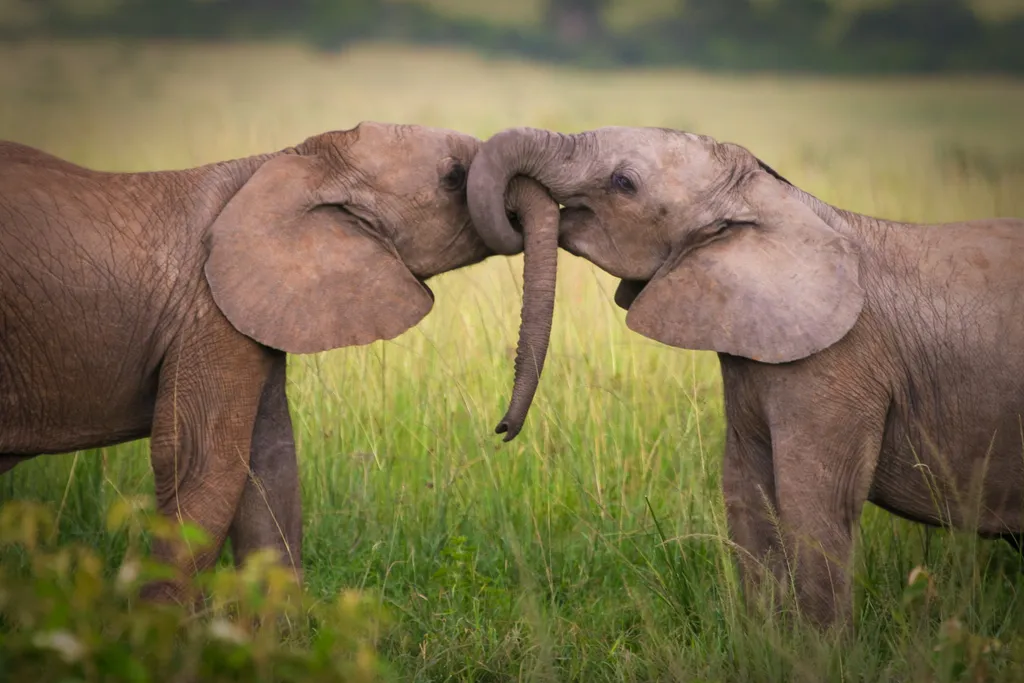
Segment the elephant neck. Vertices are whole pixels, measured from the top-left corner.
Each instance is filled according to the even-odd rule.
[[[196,192],[193,204],[194,214],[185,217],[188,223],[204,233],[231,199],[249,180],[264,163],[281,152],[275,152],[213,163],[179,172],[186,177],[185,185],[194,188],[202,188],[202,192]]]
[[[861,241],[869,238],[875,233],[889,230],[890,228],[904,226],[903,224],[872,217],[838,208],[826,202],[795,186],[788,186],[789,191],[800,201],[813,211],[823,221],[838,233]]]
[[[131,187],[133,196],[139,197],[141,210],[152,218],[144,223],[157,239],[166,236],[173,244],[170,249],[194,250],[205,238],[210,227],[230,200],[248,181],[260,166],[277,153],[223,161],[181,170],[124,174],[124,183]]]
[[[848,212],[843,211],[821,200],[807,192],[790,184],[787,188],[789,192],[810,209],[823,221],[838,232],[846,232],[849,228],[849,217]]]
[[[273,152],[275,153],[264,154],[218,162],[192,169],[190,172],[202,177],[205,185],[214,187],[219,195],[226,195],[228,199],[239,190],[266,161],[282,153],[283,152]]]

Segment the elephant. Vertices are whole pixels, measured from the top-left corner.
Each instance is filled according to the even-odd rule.
[[[352,129],[327,132],[280,151],[175,171],[120,173],[93,171],[17,142],[0,144],[0,474],[36,455],[102,447],[149,437],[157,511],[171,519],[199,524],[213,543],[184,559],[168,543],[154,541],[152,556],[177,570],[178,579],[144,586],[143,596],[159,601],[183,598],[183,576],[212,567],[229,537],[237,565],[255,550],[273,548],[301,582],[301,515],[295,443],[286,393],[286,357],[391,339],[418,323],[434,306],[427,279],[484,260],[493,254],[476,234],[468,214],[465,183],[480,140],[446,129],[363,121]],[[531,197],[551,200],[538,185],[522,181],[517,195],[527,208]]]
[[[469,174],[468,199],[471,218],[485,243],[498,254],[524,249],[523,230],[510,225],[500,204],[509,178],[527,177],[538,181],[562,207],[557,237],[528,239],[524,247],[543,242],[552,253],[532,257],[545,263],[535,281],[524,281],[524,295],[543,302],[553,294],[557,245],[621,280],[613,297],[631,330],[667,346],[716,352],[721,371],[726,427],[722,477],[729,534],[742,553],[739,562],[745,593],[769,586],[773,577],[794,588],[798,612],[821,630],[851,626],[850,563],[854,534],[866,500],[907,520],[1017,541],[1024,528],[1024,460],[1021,456],[1024,403],[1024,219],[1005,217],[926,225],[866,216],[833,206],[796,187],[743,146],[692,133],[662,128],[605,127],[572,135],[525,127],[500,131],[484,143]],[[520,340],[532,362],[517,369],[511,407],[497,430],[512,439],[522,426],[542,368],[551,321],[549,308],[524,309]]]

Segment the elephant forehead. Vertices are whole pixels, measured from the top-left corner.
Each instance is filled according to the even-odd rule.
[[[450,155],[467,156],[464,162],[469,163],[479,143],[475,138],[455,131],[411,124],[396,124],[362,123],[357,128],[350,145],[353,150],[377,152],[384,156],[398,157],[423,162],[433,158],[439,158]]]
[[[670,146],[703,146],[703,137],[699,135],[667,128],[646,127],[609,126],[596,129],[591,132],[602,146],[610,144],[634,148],[649,147],[664,148]]]
[[[444,137],[421,136],[413,140],[398,141],[393,139],[374,144],[356,144],[348,150],[346,156],[364,178],[381,189],[406,194],[412,194],[420,190],[435,190],[442,175],[448,172],[454,164],[459,163],[468,168],[473,157],[452,148]]]
[[[595,131],[598,156],[614,163],[626,162],[641,171],[654,172],[665,171],[698,173],[710,159],[710,150],[698,135],[658,128],[639,128],[609,127]]]

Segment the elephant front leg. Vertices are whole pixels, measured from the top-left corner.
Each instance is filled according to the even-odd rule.
[[[759,598],[768,598],[761,604],[774,605],[773,596],[765,594],[778,588],[769,578],[782,578],[784,567],[781,558],[781,546],[775,522],[777,506],[771,447],[767,441],[745,432],[730,423],[727,428],[725,451],[723,461],[723,490],[730,537],[738,547],[736,553],[746,601],[752,607]]]
[[[773,455],[780,522],[787,562],[801,613],[821,628],[848,626],[853,603],[851,586],[853,537],[869,492],[880,449],[884,426],[884,407],[852,406],[843,409],[824,401],[808,406],[772,427]]]
[[[183,576],[212,568],[220,553],[246,483],[253,427],[262,392],[271,369],[271,358],[267,350],[236,332],[218,312],[211,312],[201,328],[188,330],[168,352],[160,376],[151,441],[151,455],[158,512],[174,521],[196,524],[208,534],[211,543],[202,549],[163,539],[155,540],[151,551],[156,561],[172,566],[178,578],[148,585],[143,590],[143,598],[162,600],[183,600]]]
[[[240,566],[253,551],[270,548],[276,551],[281,561],[293,569],[299,582],[302,577],[301,553],[302,529],[300,488],[293,429],[286,396],[286,354],[275,352],[273,368],[263,389],[252,437],[248,476],[231,526],[230,535],[236,564]]]

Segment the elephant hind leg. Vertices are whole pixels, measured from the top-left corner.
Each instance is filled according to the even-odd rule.
[[[785,542],[789,572],[793,580],[801,613],[820,627],[849,627],[852,610],[851,562],[854,536],[864,504],[867,500],[881,447],[885,416],[885,402],[865,402],[859,405],[844,405],[836,401],[809,402],[788,406],[795,413],[772,427],[773,451],[779,502],[779,517]]]
[[[743,589],[748,607],[753,608],[761,597],[769,597],[768,605],[778,605],[778,595],[764,596],[767,589],[779,590],[780,586],[768,580],[784,578],[784,565],[780,540],[776,523],[777,503],[771,445],[765,440],[729,425],[727,429],[725,451],[723,459],[723,490],[730,538],[737,546],[737,560],[743,582]]]
[[[198,550],[158,539],[153,546],[154,560],[171,565],[181,576],[210,569],[220,554],[244,487],[249,464],[251,437],[261,394],[272,364],[268,350],[238,333],[216,309],[171,347],[161,370],[150,446],[158,512],[177,522],[188,522],[199,526],[210,536],[211,544]],[[146,586],[142,594],[149,599],[179,600],[183,597],[179,580]]]
[[[276,550],[282,562],[293,569],[298,579],[302,577],[301,562],[302,522],[298,470],[293,430],[286,394],[286,354],[275,352],[272,371],[263,389],[252,437],[248,476],[231,527],[230,536],[236,564],[240,566],[253,551],[270,548]]]

